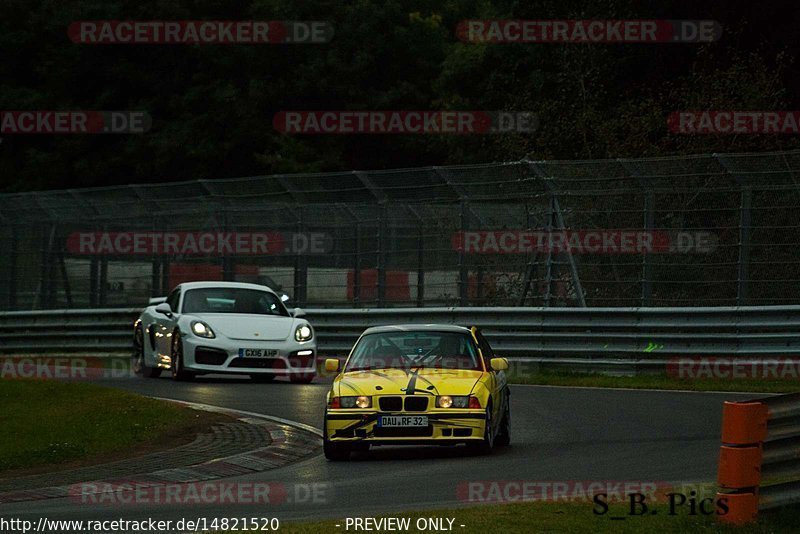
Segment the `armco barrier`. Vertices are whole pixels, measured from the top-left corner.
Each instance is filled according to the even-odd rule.
[[[744,402],[725,402],[723,412],[722,445],[720,449],[718,475],[718,483],[721,489],[716,497],[728,499],[729,512],[725,515],[719,516],[721,521],[734,524],[744,524],[756,521],[758,511],[800,502],[800,392]]]
[[[800,306],[770,307],[658,308],[469,308],[310,309],[306,311],[317,333],[321,354],[346,354],[362,331],[369,326],[404,323],[441,323],[479,326],[499,355],[541,363],[558,362],[568,367],[579,366],[588,361],[591,366],[635,371],[651,368],[665,369],[668,358],[683,356],[719,356],[757,359],[780,356],[793,356],[800,353]],[[141,311],[137,309],[90,309],[0,313],[0,353],[88,352],[103,353],[129,351],[132,343],[132,323]]]
[[[479,326],[496,351],[503,356],[530,356],[583,358],[613,355],[648,360],[681,355],[760,356],[796,355],[800,350],[800,306],[772,307],[652,308],[537,308],[515,307],[491,308],[466,307],[460,308],[321,309],[309,310],[309,318],[319,333],[321,348],[332,351],[347,351],[366,326],[405,323],[441,323]]]

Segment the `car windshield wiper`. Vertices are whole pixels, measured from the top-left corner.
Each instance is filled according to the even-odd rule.
[[[358,371],[371,370],[374,368],[370,366],[366,366],[364,367],[356,367],[348,369],[348,372],[353,371]]]

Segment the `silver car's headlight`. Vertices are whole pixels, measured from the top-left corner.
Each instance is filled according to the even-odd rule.
[[[191,324],[191,329],[194,334],[199,337],[206,338],[215,338],[215,335],[213,331],[207,323],[200,321],[193,321]]]
[[[297,327],[295,331],[295,337],[296,341],[301,342],[309,341],[313,336],[313,332],[310,326],[306,324],[302,324]]]

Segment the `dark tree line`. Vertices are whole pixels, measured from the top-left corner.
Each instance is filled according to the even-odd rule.
[[[70,109],[145,110],[154,118],[151,131],[138,135],[4,136],[0,148],[0,169],[3,191],[78,187],[297,172],[406,167],[540,158],[579,159],[778,149],[798,146],[797,135],[678,136],[668,133],[665,119],[671,111],[689,109],[799,109],[800,72],[794,58],[800,48],[800,36],[795,27],[800,11],[793,0],[760,3],[743,0],[714,3],[648,0],[559,1],[416,0],[295,2],[290,0],[241,0],[229,2],[174,0],[107,1],[5,0],[0,4],[0,110],[66,110]],[[89,19],[185,19],[328,20],[336,27],[333,41],[321,45],[91,46],[71,43],[66,32],[70,22]],[[274,130],[271,119],[277,111],[296,109],[411,109],[525,110],[537,113],[541,124],[534,133],[468,136],[364,135],[311,136],[285,135]],[[725,30],[720,42],[701,44],[471,44],[458,41],[455,31],[458,21],[470,18],[586,19],[601,18],[715,19]]]

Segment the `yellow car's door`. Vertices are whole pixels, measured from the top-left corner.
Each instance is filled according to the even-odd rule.
[[[494,431],[507,410],[508,397],[507,390],[507,378],[504,371],[495,371],[491,366],[491,361],[495,356],[493,350],[477,327],[472,327],[471,330],[475,341],[479,349],[487,371],[486,382],[487,389],[491,392],[492,406],[492,420],[495,426]]]

